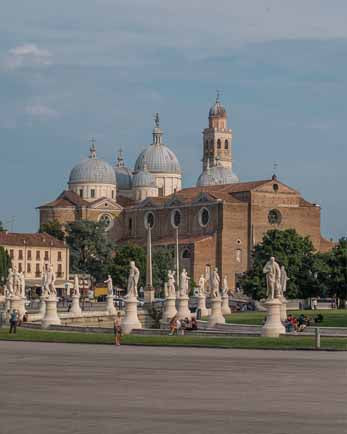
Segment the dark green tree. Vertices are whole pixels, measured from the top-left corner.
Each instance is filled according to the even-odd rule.
[[[51,220],[46,223],[41,224],[39,231],[41,233],[47,233],[60,240],[64,240],[65,236],[62,225],[56,220]]]
[[[3,227],[3,223],[4,222],[0,221],[0,232],[5,232],[6,230],[4,226]]]
[[[241,278],[240,283],[246,294],[251,296],[256,299],[260,299],[266,297],[266,281],[263,272],[263,267],[270,257],[274,256],[279,264],[285,266],[289,278],[286,296],[289,298],[303,298],[318,295],[321,290],[321,280],[323,281],[328,269],[324,260],[321,256],[315,254],[313,245],[309,238],[300,236],[296,231],[292,229],[282,231],[276,230],[268,231],[264,236],[262,242],[256,246],[252,254],[252,269],[246,273]]]
[[[329,254],[328,259],[328,264],[330,268],[329,284],[330,288],[330,296],[335,296],[336,295],[339,300],[339,307],[344,307],[347,297],[347,238],[341,238],[336,246],[332,250]]]
[[[136,244],[128,243],[128,244],[117,246],[114,253],[114,257],[113,257],[108,270],[112,277],[114,285],[123,288],[127,288],[127,283],[129,272],[129,265],[130,261],[135,261],[136,265],[139,269],[140,273],[140,277],[139,286],[145,286],[146,268],[146,257],[144,248]]]
[[[8,275],[8,271],[11,266],[11,261],[10,257],[5,249],[1,246],[0,247],[0,283],[3,284],[5,283]]]
[[[175,251],[173,246],[159,246],[154,248],[153,253],[153,287],[163,289],[165,283],[168,279],[168,270],[174,268],[175,260]]]
[[[98,282],[105,280],[112,259],[114,244],[108,240],[105,230],[105,224],[101,222],[97,222],[81,220],[66,225],[66,241],[70,249],[70,267],[72,272],[77,273],[86,273],[91,275]]]

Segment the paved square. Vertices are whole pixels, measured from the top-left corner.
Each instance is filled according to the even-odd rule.
[[[346,400],[347,392],[346,353],[323,352],[261,351],[134,347],[121,347],[85,345],[9,342],[0,342],[0,434],[42,434],[74,433],[95,434],[123,433],[160,434],[230,433],[241,434],[259,433],[274,434],[298,433],[303,434],[334,434],[345,432],[347,420]]]

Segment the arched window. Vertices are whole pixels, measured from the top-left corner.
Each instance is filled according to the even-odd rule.
[[[191,257],[191,253],[189,249],[187,248],[183,250],[182,255],[182,259],[190,259]]]
[[[221,149],[221,141],[219,138],[217,141],[217,148],[220,149]]]
[[[226,149],[228,149],[229,145],[228,140],[225,140],[224,147]]]
[[[130,235],[132,232],[132,218],[129,218],[128,223],[128,229]]]

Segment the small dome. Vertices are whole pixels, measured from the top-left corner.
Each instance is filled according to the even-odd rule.
[[[116,178],[114,170],[111,165],[104,161],[96,158],[96,151],[94,146],[90,149],[91,153],[89,159],[84,160],[76,165],[70,172],[69,183],[70,184],[92,183],[99,184],[112,184],[116,185]]]
[[[154,187],[155,189],[156,185],[155,179],[153,176],[145,167],[144,170],[138,171],[133,177],[133,186],[134,188],[139,187]]]
[[[206,186],[224,184],[231,184],[239,182],[239,178],[233,173],[231,169],[221,166],[213,166],[215,167],[209,168],[202,172],[197,181],[197,187],[201,187]]]
[[[124,165],[124,161],[123,157],[122,150],[119,150],[117,158],[117,162],[114,168],[115,174],[116,176],[117,186],[119,190],[130,190],[132,189],[133,177],[132,172],[129,168]]]
[[[227,115],[226,111],[224,107],[221,103],[219,99],[219,94],[217,94],[216,102],[213,105],[210,109],[209,112],[209,117],[227,117]]]
[[[146,150],[142,151],[138,157],[135,164],[135,172],[142,171],[145,165],[146,165],[149,172],[154,173],[170,173],[181,174],[181,170],[180,165],[177,158],[173,152],[166,146],[162,144],[156,145],[154,144],[149,146]]]

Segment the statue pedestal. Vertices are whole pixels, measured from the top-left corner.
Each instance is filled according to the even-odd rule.
[[[5,304],[5,311],[6,313],[9,309],[10,311],[11,305],[11,301],[10,297],[6,297]]]
[[[262,336],[269,337],[279,337],[279,335],[285,333],[285,328],[281,321],[281,302],[277,298],[266,301],[265,305],[267,309],[267,315],[266,322],[262,328],[262,333],[261,331]]]
[[[179,320],[187,318],[190,319],[191,315],[191,313],[189,309],[189,297],[187,296],[179,296],[178,299],[178,306],[177,317]]]
[[[171,320],[177,313],[176,306],[176,297],[172,296],[171,297],[167,297],[165,301],[164,311],[163,313],[162,320],[165,321]]]
[[[80,296],[78,295],[74,295],[72,298],[72,304],[71,308],[70,313],[77,316],[82,316],[82,312],[79,301],[80,300]]]
[[[201,312],[201,317],[205,317],[208,316],[208,310],[206,307],[206,299],[205,295],[199,295],[198,298],[198,303],[197,310],[198,308]]]
[[[125,316],[123,320],[121,325],[123,334],[130,334],[133,329],[141,329],[142,327],[137,315],[137,305],[138,301],[137,298],[132,296],[126,299]]]
[[[47,328],[51,325],[60,325],[61,323],[57,310],[57,298],[55,297],[53,298],[47,298],[45,304],[46,302],[46,310],[44,318],[42,320],[41,327],[43,328]]]
[[[225,323],[225,319],[223,315],[222,314],[222,308],[221,310],[222,301],[220,297],[215,297],[211,299],[211,314],[208,319],[208,328],[210,328],[217,324],[223,324]]]
[[[14,310],[14,309],[19,312],[20,319],[21,318],[22,318],[26,310],[25,307],[25,302],[26,298],[19,296],[12,296],[10,299],[10,311]]]
[[[113,296],[114,295],[108,295],[107,298],[107,305],[106,307],[107,313],[111,315],[115,315],[116,313],[116,309],[114,305]]]
[[[45,315],[46,311],[46,303],[45,298],[46,297],[42,296],[40,298],[40,311],[41,319],[43,319]]]
[[[145,287],[144,294],[144,303],[146,304],[150,304],[154,301],[155,297],[155,292],[153,287],[148,285]]]
[[[222,297],[222,304],[221,308],[223,316],[224,315],[229,315],[231,314],[231,310],[229,304],[229,296],[228,294],[224,294]]]
[[[282,295],[279,299],[281,303],[280,312],[280,318],[282,322],[286,321],[287,317],[287,307],[286,309],[287,302],[286,298],[283,296]]]

